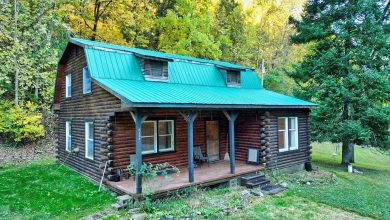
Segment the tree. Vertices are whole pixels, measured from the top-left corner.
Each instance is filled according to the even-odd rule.
[[[318,103],[320,107],[313,109],[312,120],[313,139],[320,141],[342,142],[342,163],[347,164],[354,161],[353,150],[354,144],[366,144],[383,149],[390,149],[390,108],[389,104],[390,96],[389,56],[390,50],[389,1],[377,0],[345,0],[323,1],[313,0],[308,2],[302,20],[291,20],[299,32],[291,39],[296,43],[301,43],[315,42],[314,50],[289,73],[301,88],[300,95]]]
[[[175,4],[174,9],[168,11],[165,17],[158,18],[159,39],[158,44],[158,49],[165,52],[174,53],[196,57],[214,59],[219,59],[221,55],[218,43],[214,38],[211,32],[212,18],[209,8],[210,2],[207,0],[198,1],[192,0],[178,0]]]
[[[223,55],[222,58],[224,61],[236,63],[244,63],[248,55],[247,30],[245,21],[246,19],[243,8],[241,3],[237,2],[234,0],[221,0],[218,5],[217,9],[215,13],[216,20],[214,26],[214,30],[215,39],[220,42],[220,49]]]

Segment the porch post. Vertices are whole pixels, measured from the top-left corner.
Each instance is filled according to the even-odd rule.
[[[181,113],[184,118],[187,122],[187,126],[188,136],[187,134],[188,142],[188,168],[189,178],[189,182],[194,182],[194,165],[193,146],[193,123],[195,120],[197,116],[197,113],[193,112],[190,112],[186,114],[185,113]]]
[[[148,116],[143,116],[142,118],[141,114],[137,111],[132,111],[134,112],[130,112],[132,116],[135,123],[135,129],[136,149],[136,155],[137,159],[136,164],[136,193],[138,194],[142,194],[142,137],[142,123],[146,118]]]
[[[230,147],[229,151],[230,157],[230,170],[231,174],[234,174],[235,172],[235,140],[234,133],[235,125],[234,123],[238,116],[238,112],[230,112],[230,114],[227,112],[225,111],[223,112],[229,121],[229,143]]]

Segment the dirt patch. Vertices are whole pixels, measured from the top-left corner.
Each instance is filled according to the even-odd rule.
[[[52,140],[45,140],[35,143],[28,144],[21,146],[14,146],[4,145],[0,144],[0,166],[6,164],[23,164],[38,160],[53,159],[54,157],[54,145]]]
[[[273,176],[272,175],[273,182],[275,182],[282,185],[313,185],[313,186],[334,184],[337,181],[336,176],[334,173],[323,170],[314,170],[310,172],[302,171],[291,174],[284,174]]]

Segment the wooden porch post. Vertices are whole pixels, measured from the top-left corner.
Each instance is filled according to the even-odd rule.
[[[223,111],[223,112],[229,121],[229,143],[230,147],[229,151],[230,157],[230,170],[231,174],[234,174],[235,172],[235,144],[234,129],[235,124],[234,123],[238,116],[238,112],[230,112],[230,115],[227,111]]]
[[[186,114],[184,113],[180,113],[184,118],[187,122],[187,126],[188,136],[187,134],[188,142],[188,168],[189,178],[189,182],[194,182],[194,168],[193,141],[193,123],[195,120],[197,116],[197,113],[193,112],[190,112]]]
[[[141,116],[141,114],[137,111],[132,111],[134,112],[130,112],[135,123],[135,128],[136,148],[136,155],[137,159],[136,166],[136,193],[138,194],[142,194],[142,137],[142,124],[144,120],[145,120],[147,116]]]

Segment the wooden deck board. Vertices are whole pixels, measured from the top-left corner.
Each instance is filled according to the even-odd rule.
[[[180,174],[170,174],[168,179],[162,176],[159,176],[154,179],[150,181],[144,181],[143,186],[144,191],[147,190],[151,190],[157,194],[162,193],[169,191],[184,188],[193,185],[211,185],[219,182],[223,182],[233,178],[256,172],[265,168],[260,165],[250,165],[240,161],[236,161],[236,165],[235,174],[230,174],[230,165],[229,161],[220,161],[213,163],[211,163],[209,167],[205,164],[200,168],[195,168],[195,178],[194,183],[188,182],[188,172],[187,168],[183,167],[179,168],[180,170]],[[133,178],[132,178],[118,182],[107,182],[108,185],[126,194],[135,195],[135,182]]]

